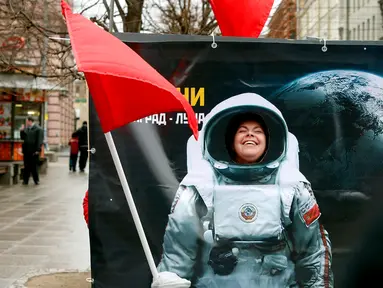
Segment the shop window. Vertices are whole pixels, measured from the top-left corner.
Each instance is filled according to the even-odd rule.
[[[12,123],[12,103],[10,102],[0,102],[0,139],[10,139],[11,137]]]
[[[43,126],[42,120],[45,98],[45,91],[33,89],[14,88],[8,89],[5,88],[0,90],[0,161],[23,161],[22,148],[22,142],[20,135],[20,128],[26,124],[26,120],[28,116],[32,116],[38,125]]]

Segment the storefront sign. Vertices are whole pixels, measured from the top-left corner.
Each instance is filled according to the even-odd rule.
[[[75,103],[87,103],[87,98],[75,98]]]
[[[0,102],[0,139],[7,139],[11,138],[12,119],[11,114],[12,116],[12,103],[6,102]]]
[[[17,50],[23,48],[25,45],[25,40],[23,37],[13,36],[8,38],[2,43],[1,48],[1,50],[12,50],[16,49]]]

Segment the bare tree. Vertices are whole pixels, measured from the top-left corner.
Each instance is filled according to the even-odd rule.
[[[116,9],[114,9],[114,14],[113,21],[114,19],[113,27],[111,32],[132,32],[139,33],[142,29],[142,17],[144,6],[144,0],[116,0],[114,1]],[[102,2],[106,12],[102,15],[91,17],[90,20],[98,25],[104,29],[104,30],[109,31],[109,22],[110,8],[109,6],[110,0],[99,0]],[[122,29],[118,29],[116,24],[122,24]]]
[[[217,29],[217,22],[215,18],[211,7],[208,0],[153,0],[147,4],[143,15],[145,18],[145,30],[152,31],[158,33],[187,34],[209,35]]]
[[[56,81],[61,82],[67,79],[69,81],[75,78],[81,78],[77,72],[73,58],[70,43],[59,39],[67,35],[66,26],[61,13],[60,1],[54,0],[0,0],[0,69],[2,73],[6,72],[21,73],[41,77],[50,78],[51,81]]]
[[[190,34],[209,35],[217,29],[217,23],[208,0],[115,0],[115,8],[113,31],[118,32],[138,32],[145,31],[155,33]],[[99,17],[92,17],[91,20],[108,31],[109,17],[110,12],[109,1],[102,0],[106,13]],[[123,24],[119,26],[123,29],[118,29],[117,24]]]
[[[0,72],[6,72],[19,73],[48,78],[52,81],[65,81],[70,82],[76,78],[83,79],[82,75],[77,72],[69,41],[64,40],[60,38],[68,38],[65,22],[61,14],[60,0],[0,0]],[[143,30],[155,33],[194,34],[210,34],[218,27],[208,0],[115,0],[114,19],[115,23],[113,31],[118,32],[138,32]],[[82,13],[97,5],[102,4],[105,8],[103,14],[90,20],[108,31],[109,17],[109,0],[94,0],[92,1],[84,1],[85,6],[80,9]],[[70,5],[73,0],[66,0]],[[123,28],[119,31],[116,26]]]

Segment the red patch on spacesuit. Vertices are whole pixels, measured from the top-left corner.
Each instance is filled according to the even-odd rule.
[[[307,226],[311,225],[313,222],[319,218],[321,214],[320,211],[319,207],[317,203],[315,203],[315,205],[303,215],[303,218]]]

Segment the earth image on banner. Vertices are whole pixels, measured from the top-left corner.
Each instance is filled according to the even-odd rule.
[[[346,198],[356,200],[356,202],[364,202],[376,193],[370,187],[371,179],[379,177],[383,170],[382,160],[383,156],[383,78],[373,74],[359,71],[347,70],[331,70],[310,74],[289,83],[272,94],[269,100],[281,110],[287,122],[289,130],[298,138],[300,149],[300,169],[312,184],[316,197],[321,198],[332,198],[336,200]]]

